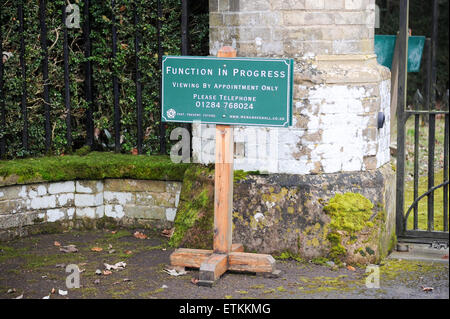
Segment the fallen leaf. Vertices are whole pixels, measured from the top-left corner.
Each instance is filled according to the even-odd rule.
[[[13,293],[16,292],[16,289],[14,288],[10,289],[8,289],[7,294]]]
[[[58,246],[58,247],[62,245],[57,241],[54,241],[54,246]]]
[[[174,232],[174,228],[170,229],[166,229],[162,231],[161,235],[168,238],[171,238]]]
[[[120,270],[125,268],[126,267],[126,263],[124,262],[119,262],[113,265],[109,265],[111,264],[104,263],[104,265],[107,271],[108,270],[112,270],[110,269],[116,270]]]
[[[68,292],[60,289],[59,288],[58,293],[59,295],[64,296],[68,294]]]
[[[65,264],[56,264],[55,267],[58,268],[65,268]]]
[[[194,277],[191,279],[191,283],[195,285],[197,285],[199,280],[200,279],[198,279]]]
[[[117,231],[111,231],[111,234],[116,234]]]
[[[60,251],[66,253],[73,253],[78,252],[78,250],[75,245],[67,245],[69,246],[64,246],[60,247]]]
[[[125,278],[124,277],[123,282],[131,282],[131,279],[127,278]]]
[[[434,291],[432,290],[435,288],[429,287],[422,287],[424,286],[421,287],[423,291],[428,292]]]
[[[103,251],[103,248],[99,247],[93,247],[92,246],[91,251],[99,252]]]
[[[104,270],[103,273],[103,275],[107,276],[112,274],[112,272],[108,270]]]
[[[116,250],[112,249],[107,252],[110,254],[112,254],[116,252],[114,251]]]
[[[94,282],[94,284],[100,284],[100,279],[96,279]]]
[[[348,267],[347,265],[347,269],[351,271],[355,271],[357,270],[353,267],[349,265]]]
[[[188,273],[184,270],[180,270],[178,271],[175,269],[164,269],[165,272],[172,276],[179,276],[187,274]]]
[[[55,294],[56,290],[57,289],[53,288],[52,287],[51,294]]]
[[[127,250],[126,249],[125,254],[129,255],[133,253],[132,252],[131,250]]]
[[[140,232],[136,231],[134,234],[134,237],[140,239],[146,239],[147,237],[146,235]]]
[[[108,249],[112,249],[113,247],[110,243],[108,246]]]

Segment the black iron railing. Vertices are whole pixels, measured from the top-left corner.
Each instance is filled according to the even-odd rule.
[[[91,21],[91,0],[84,0],[82,16],[82,25],[84,53],[84,98],[87,104],[85,116],[86,145],[92,146],[94,142],[94,88],[92,56]],[[49,151],[52,146],[52,132],[51,103],[49,73],[48,30],[46,21],[47,11],[47,0],[39,0],[39,14],[40,34],[35,34],[40,40],[41,55],[42,93],[45,140],[45,152]],[[19,23],[20,41],[19,58],[20,64],[21,90],[20,105],[22,126],[21,130],[22,138],[22,147],[26,152],[29,148],[29,125],[27,103],[28,94],[27,89],[27,66],[25,57],[26,45],[25,31],[27,27],[24,17],[24,1],[11,2],[17,6],[17,19]],[[144,116],[143,111],[142,75],[140,69],[141,62],[140,58],[142,35],[138,27],[141,22],[138,12],[138,5],[134,2],[132,8],[133,13],[134,31],[135,74],[136,104],[137,149],[139,154],[143,154],[144,127],[143,122]],[[70,46],[68,42],[68,28],[66,24],[67,13],[65,5],[61,9],[63,52],[63,78],[64,88],[62,94],[64,98],[64,107],[67,145],[70,150],[73,144],[72,108],[71,104],[70,53]],[[119,101],[121,83],[113,69],[112,76],[113,104],[114,114],[114,148],[116,152],[121,152],[121,111]],[[5,86],[4,75],[5,70],[2,56],[0,60],[0,158],[4,158],[7,151],[7,145],[5,137],[7,110],[5,106]],[[189,19],[188,0],[181,0],[181,30],[180,39],[181,51],[183,55],[189,55],[189,32],[188,27]],[[158,0],[156,25],[157,33],[157,46],[158,64],[161,69],[163,52],[163,45],[162,30],[163,10],[162,1]],[[112,61],[116,58],[118,42],[118,34],[116,16],[115,12],[119,9],[116,0],[111,0],[112,12],[111,18],[112,54]],[[166,142],[166,128],[164,123],[160,122],[159,127],[160,153],[165,154],[167,149]],[[0,53],[3,53],[3,35],[4,27],[0,24]],[[159,107],[161,106],[161,82],[159,78]],[[161,114],[155,114],[153,118],[159,118]],[[2,7],[0,7],[0,18],[2,13]]]

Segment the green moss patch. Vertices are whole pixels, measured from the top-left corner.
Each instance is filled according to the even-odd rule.
[[[358,246],[358,240],[365,240],[360,232],[368,228],[374,229],[374,221],[371,221],[374,206],[371,201],[366,198],[362,195],[357,193],[347,193],[343,194],[336,194],[323,209],[331,217],[330,226],[330,231],[327,236],[330,246],[328,257],[338,265],[341,264],[344,258],[348,253],[348,246]],[[355,253],[363,257],[375,255],[375,251],[370,247],[366,245],[363,249],[359,248],[353,249]],[[369,242],[373,231],[368,232],[370,238],[365,241]]]
[[[213,240],[214,208],[214,171],[211,167],[198,165],[193,165],[186,170],[180,195],[180,201],[174,223],[175,229],[169,243],[172,247],[178,247],[211,249]]]
[[[323,209],[330,215],[332,220],[330,225],[332,229],[339,230],[343,230],[352,233],[358,232],[367,226],[374,226],[369,220],[373,213],[372,210],[374,206],[370,201],[362,195],[357,193],[347,193],[343,194],[338,194],[330,200],[328,204]]]
[[[118,154],[106,152],[92,152],[84,156],[72,155],[60,156],[56,156],[0,161],[0,186],[35,182],[50,181],[54,182],[58,181],[91,179],[98,180],[106,178],[126,178],[156,180],[173,180],[182,181],[185,171],[191,164],[173,163],[168,156],[154,156],[136,155]]]

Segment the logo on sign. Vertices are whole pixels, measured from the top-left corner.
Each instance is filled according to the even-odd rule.
[[[176,111],[175,110],[171,108],[172,109],[169,109],[166,113],[168,118],[172,119],[175,118],[176,114]]]

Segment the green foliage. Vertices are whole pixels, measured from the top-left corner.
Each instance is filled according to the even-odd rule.
[[[142,95],[144,120],[144,154],[159,154],[159,131],[160,119],[158,102],[160,69],[158,63],[157,18],[157,0],[116,0],[116,8],[111,8],[111,1],[90,1],[92,56],[94,104],[93,120],[96,128],[113,132],[113,99],[112,76],[117,75],[120,84],[119,100],[122,117],[121,122],[122,152],[130,152],[137,144],[135,69],[135,59],[134,40],[135,31],[139,31],[141,35],[140,68],[143,87]],[[22,146],[22,136],[23,120],[21,110],[22,81],[19,62],[20,50],[20,37],[17,10],[18,1],[3,0],[1,9],[0,24],[3,36],[3,50],[14,55],[5,63],[4,78],[5,83],[6,129],[0,135],[5,134],[7,149],[7,158],[42,155],[45,149],[44,115],[41,57],[39,14],[39,1],[31,0],[24,0],[25,33],[24,38],[26,47],[25,60],[27,67],[27,105],[29,124],[29,152],[25,151]],[[47,12],[46,21],[48,33],[49,77],[51,117],[52,152],[57,155],[70,152],[66,138],[66,116],[64,104],[62,10],[67,1],[61,0],[47,1]],[[87,106],[84,89],[84,42],[82,29],[68,29],[72,130],[74,149],[82,147],[86,140],[86,128],[85,123]],[[163,11],[161,35],[164,54],[181,55],[181,0],[161,0]],[[190,55],[208,55],[208,1],[191,1],[189,23],[190,45]],[[116,16],[116,22],[118,41],[116,58],[112,59],[112,14]],[[136,2],[141,23],[135,28],[134,23],[133,6]],[[82,27],[84,1],[74,0],[80,9]],[[170,131],[172,126],[168,125],[166,130]]]
[[[138,156],[100,152],[92,152],[84,156],[70,155],[10,160],[6,161],[0,161],[0,176],[4,178],[10,176],[15,176],[18,183],[23,183],[41,181],[58,181],[84,179],[127,178],[162,180],[182,180],[185,171],[189,166],[189,164],[180,164],[172,163],[168,156],[150,156],[142,155]]]
[[[358,232],[367,226],[374,226],[369,220],[372,214],[373,205],[369,200],[359,193],[346,193],[344,194],[338,194],[329,201],[328,205],[324,207],[324,210],[331,215],[332,220],[330,225],[332,229],[348,231],[350,234]]]
[[[437,93],[436,98],[438,101],[442,98],[449,86],[448,82],[449,76],[449,38],[448,34],[449,28],[449,1],[439,1],[438,40],[438,44],[436,56],[437,58],[437,84],[436,89]],[[409,19],[409,27],[412,31],[412,36],[422,36],[431,37],[432,23],[432,1],[410,0]],[[380,28],[375,30],[377,34],[386,34],[395,35],[399,29],[399,1],[387,0],[389,1],[376,0],[376,4],[380,7]],[[426,70],[426,64],[425,55],[423,53],[420,72],[416,73],[408,73],[408,103],[411,104],[413,100],[413,96],[418,88],[423,94],[425,90]]]

